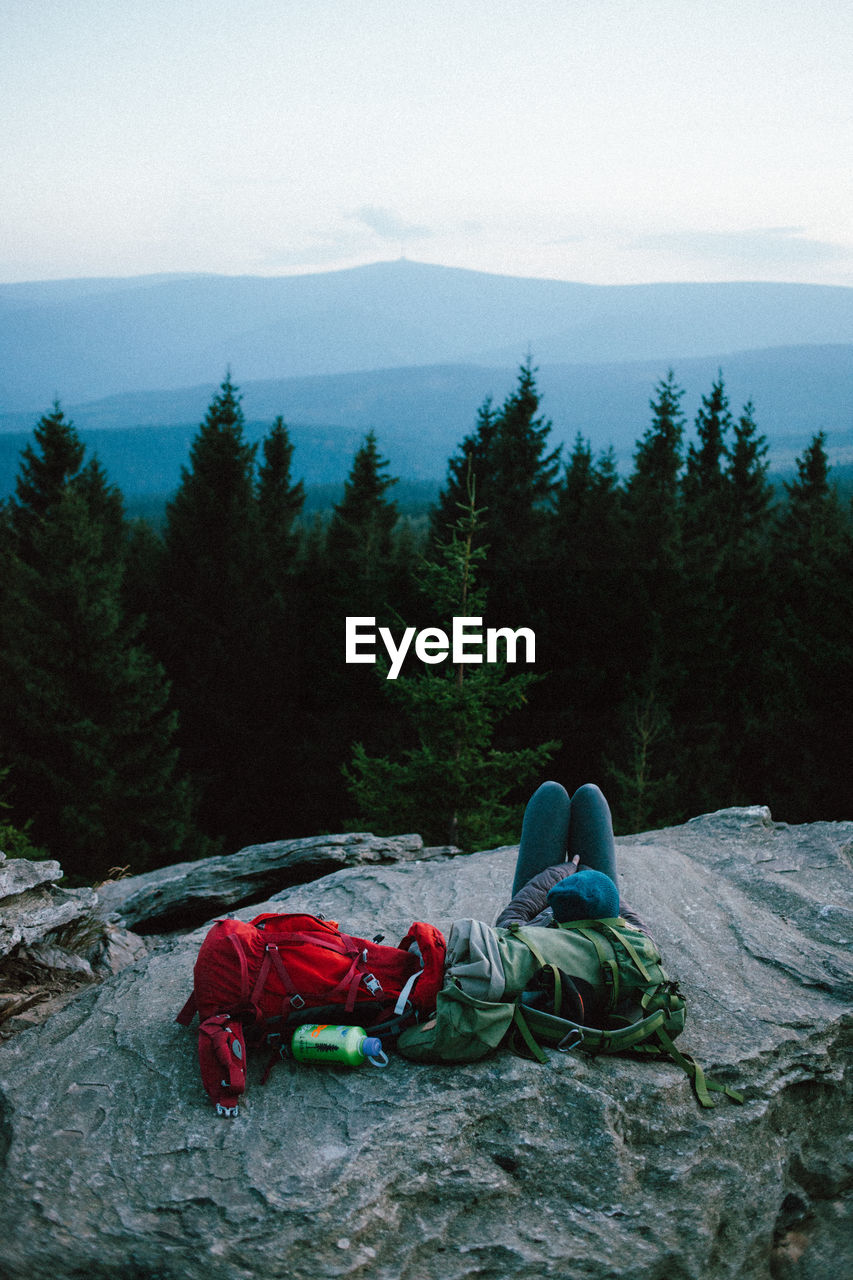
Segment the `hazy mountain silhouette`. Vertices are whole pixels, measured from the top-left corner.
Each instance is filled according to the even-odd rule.
[[[853,343],[853,288],[791,284],[749,283],[600,286],[495,275],[401,261],[340,271],[288,277],[152,276],[127,279],[49,281],[0,286],[0,412],[43,411],[57,395],[66,406],[121,393],[213,384],[230,364],[237,383],[442,364],[516,365],[529,348],[539,364],[654,361],[659,369],[688,358],[766,347]]]

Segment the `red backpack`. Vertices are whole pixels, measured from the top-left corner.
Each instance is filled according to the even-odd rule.
[[[267,913],[246,922],[230,918],[216,921],[203,941],[194,968],[194,991],[175,1020],[188,1027],[196,1011],[200,1019],[198,1049],[203,1086],[221,1115],[237,1115],[238,1098],[246,1088],[246,1044],[276,1043],[284,1050],[291,1030],[303,1023],[328,1022],[357,1025],[396,1036],[402,1028],[435,1009],[437,992],[442,985],[446,944],[440,932],[429,924],[415,923],[397,948],[344,934],[336,922],[312,915]]]

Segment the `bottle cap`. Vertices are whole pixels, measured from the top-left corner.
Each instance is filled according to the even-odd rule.
[[[380,1039],[376,1037],[365,1037],[361,1045],[361,1051],[364,1056],[369,1058],[378,1057],[382,1054],[382,1044]]]

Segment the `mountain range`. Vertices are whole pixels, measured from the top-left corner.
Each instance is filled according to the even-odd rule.
[[[340,481],[365,430],[374,428],[394,473],[428,480],[442,477],[448,456],[475,423],[478,406],[490,395],[498,404],[514,386],[518,366],[530,352],[555,441],[570,442],[579,431],[599,449],[612,445],[623,462],[647,425],[655,385],[671,366],[685,391],[683,406],[690,420],[721,369],[735,413],[750,398],[777,465],[789,465],[815,430],[826,429],[831,456],[843,462],[853,457],[853,288],[759,283],[598,286],[493,275],[401,261],[348,270],[291,277],[174,276],[0,284],[0,493],[7,492],[15,455],[38,417],[57,398],[126,493],[172,490],[192,437],[226,368],[241,388],[250,437],[257,438],[278,413],[285,417],[296,447],[294,468],[310,484]]]

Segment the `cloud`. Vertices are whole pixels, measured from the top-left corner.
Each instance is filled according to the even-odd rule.
[[[842,245],[809,238],[802,227],[770,227],[728,232],[704,231],[690,231],[642,236],[633,240],[628,247],[635,250],[673,252],[691,256],[718,259],[732,259],[759,264],[776,262],[810,264],[833,261],[846,257],[849,251]]]
[[[396,241],[413,238],[428,238],[434,234],[430,228],[407,222],[393,211],[383,207],[373,206],[363,206],[347,215],[351,219],[359,222],[383,238]]]

